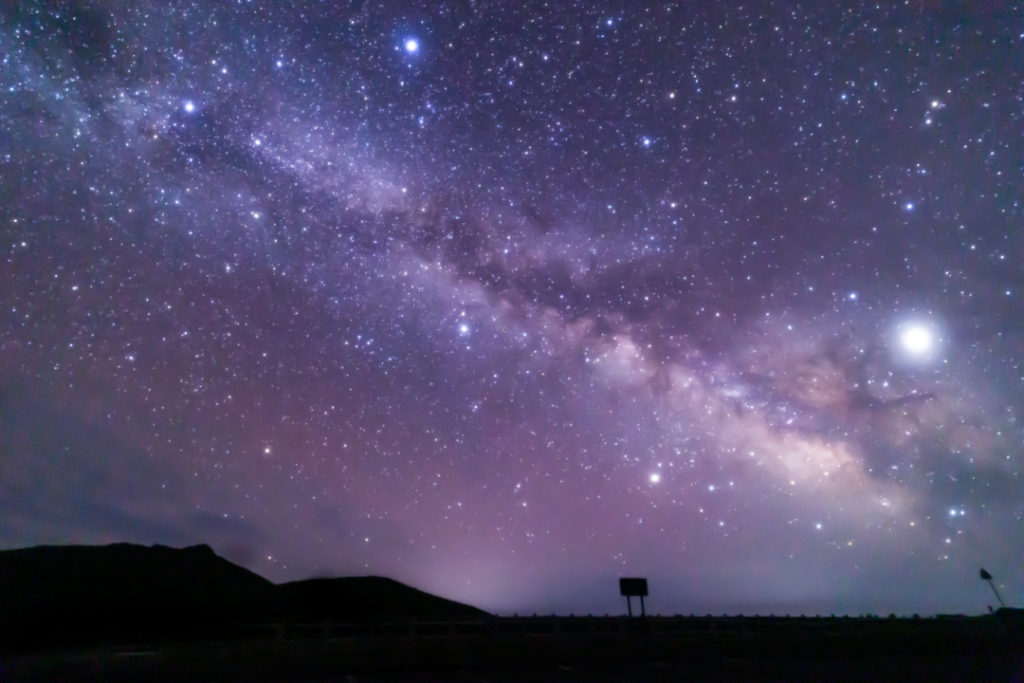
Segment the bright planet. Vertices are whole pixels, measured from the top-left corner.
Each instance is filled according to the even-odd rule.
[[[932,350],[934,346],[934,335],[931,329],[922,324],[910,324],[900,332],[900,342],[903,348],[912,354],[919,355],[926,354]]]

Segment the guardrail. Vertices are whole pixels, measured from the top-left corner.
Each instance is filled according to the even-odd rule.
[[[459,621],[407,621],[351,623],[330,621],[298,623],[291,622],[238,624],[229,628],[237,636],[283,640],[306,639],[459,639],[479,637],[533,638],[647,635],[654,637],[730,637],[801,636],[814,637],[867,635],[884,631],[904,633],[908,635],[937,635],[958,633],[966,629],[997,632],[1000,628],[999,621],[990,617],[900,618],[810,617],[653,617],[631,619],[624,617],[553,617],[497,617],[487,620]]]

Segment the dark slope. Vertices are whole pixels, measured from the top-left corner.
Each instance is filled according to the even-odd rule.
[[[486,613],[469,606],[434,596],[389,579],[374,577],[310,580],[277,585],[216,555],[208,545],[176,549],[158,545],[149,547],[124,543],[105,546],[44,546],[0,552],[0,630],[8,636],[21,633],[29,644],[76,642],[126,636],[193,637],[208,633],[211,625],[246,622],[317,621],[375,621],[417,618],[444,620],[486,617]]]
[[[369,576],[342,578],[305,580],[282,584],[277,587],[279,597],[291,620],[323,620],[338,614],[345,614],[348,621],[423,619],[476,619],[488,617],[487,613],[474,607],[429,594],[388,578]]]
[[[176,549],[163,546],[148,547],[123,543],[104,546],[45,546],[0,552],[0,623],[37,641],[52,636],[55,641],[77,640],[81,637],[98,638],[122,634],[155,635],[178,633],[209,622],[259,618],[263,606],[273,601],[274,584],[217,556],[208,545]]]

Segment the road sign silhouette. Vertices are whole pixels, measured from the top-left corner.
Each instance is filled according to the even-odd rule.
[[[632,618],[631,599],[632,596],[640,596],[641,616],[645,616],[645,612],[644,597],[648,595],[648,586],[646,578],[619,578],[620,594],[627,598],[627,603],[628,615]]]

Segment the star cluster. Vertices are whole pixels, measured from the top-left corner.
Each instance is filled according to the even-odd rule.
[[[977,567],[989,567],[1012,600],[1024,596],[1024,315],[1024,193],[1024,11],[1015,3],[983,8],[849,3],[671,3],[648,7],[558,3],[17,3],[0,9],[0,250],[0,544],[198,541],[276,581],[332,574],[382,574],[499,612],[619,612],[618,575],[648,576],[654,612],[978,612],[987,604]]]

